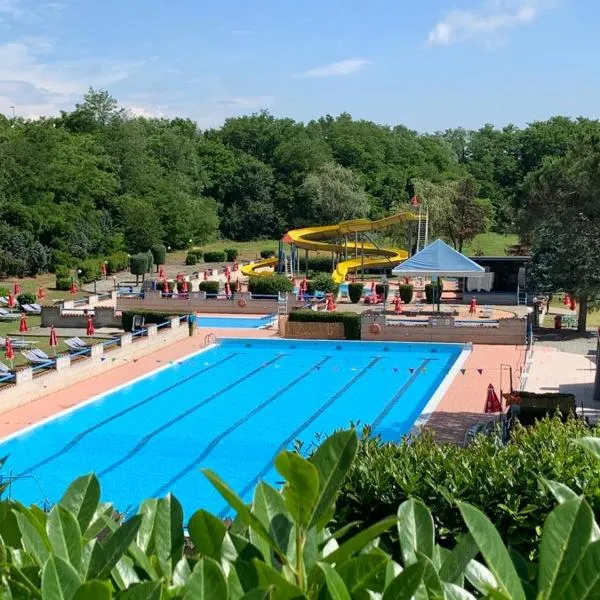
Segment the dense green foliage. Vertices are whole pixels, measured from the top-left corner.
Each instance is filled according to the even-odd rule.
[[[133,275],[136,275],[136,280],[139,276],[143,276],[149,271],[148,257],[147,253],[143,252],[131,256],[129,260],[129,264],[130,270]]]
[[[389,284],[384,284],[378,283],[375,288],[376,294],[383,297],[383,296],[387,299],[389,292],[390,288]]]
[[[410,304],[412,301],[414,290],[413,286],[409,284],[400,284],[399,287],[399,295],[402,301],[406,304]]]
[[[372,437],[362,441],[355,463],[343,487],[336,517],[339,526],[357,520],[369,525],[393,511],[396,505],[409,497],[420,498],[434,512],[442,542],[451,546],[466,529],[456,504],[457,500],[468,502],[478,507],[492,520],[506,542],[527,555],[537,548],[540,535],[539,524],[554,507],[554,498],[540,478],[559,482],[585,494],[596,514],[600,514],[600,470],[597,462],[581,448],[573,444],[573,440],[591,433],[581,420],[569,419],[564,425],[558,417],[542,420],[537,426],[529,428],[517,427],[512,430],[510,443],[499,446],[495,437],[480,436],[469,446],[436,443],[431,435],[421,435],[399,444],[382,444]]]
[[[436,303],[439,301],[443,288],[443,284],[440,279],[440,283],[430,284],[426,284],[424,288],[427,303]]]
[[[185,265],[190,266],[196,265],[198,262],[198,257],[196,253],[188,252],[185,259]]]
[[[249,506],[215,473],[207,469],[203,473],[238,517],[230,527],[203,509],[192,514],[187,523],[188,540],[185,536],[183,508],[173,495],[144,501],[135,515],[119,523],[111,505],[100,503],[100,485],[94,474],[76,479],[49,513],[8,500],[0,502],[1,574],[4,597],[87,600],[157,600],[164,598],[188,600],[343,600],[377,598],[384,600],[469,600],[479,598],[498,600],[549,600],[556,597],[580,600],[595,598],[599,582],[600,530],[587,500],[565,485],[551,480],[535,481],[551,492],[558,503],[542,524],[539,514],[536,518],[541,535],[537,560],[530,560],[506,545],[492,522],[474,505],[458,500],[455,507],[466,532],[451,549],[436,544],[440,528],[427,506],[416,498],[407,499],[372,526],[357,528],[357,523],[335,530],[331,524],[341,486],[354,462],[359,444],[355,431],[340,431],[325,439],[308,460],[284,449],[273,460],[282,481],[280,490],[259,481]],[[591,455],[600,456],[600,439],[583,437],[578,444]]]
[[[339,287],[339,284],[335,283],[330,273],[317,273],[311,278],[310,282],[309,291],[313,292],[317,291],[325,293],[331,293],[337,295]]]
[[[199,291],[203,291],[210,295],[216,296],[219,292],[220,286],[219,281],[207,280],[209,281],[201,281],[199,285]]]
[[[208,263],[224,263],[226,260],[226,253],[222,251],[208,251],[203,254],[204,261]]]
[[[265,248],[265,249],[260,250],[260,257],[264,259],[270,258],[276,256],[277,252],[275,249],[269,249]]]
[[[18,295],[16,299],[19,305],[22,306],[25,304],[29,304],[36,303],[37,299],[36,300],[36,295],[32,293],[23,292]]]
[[[164,265],[166,261],[167,252],[167,248],[162,244],[153,244],[150,249],[153,256],[153,264],[156,265],[157,270],[160,265]]]
[[[226,260],[227,262],[231,262],[235,261],[238,257],[239,256],[239,252],[237,248],[225,248],[224,251],[226,255]]]
[[[340,323],[344,324],[344,336],[346,340],[361,340],[361,318],[357,313],[336,311],[334,312],[316,311],[303,309],[292,311],[289,315],[289,321],[294,322]]]
[[[273,276],[267,277],[256,276],[249,279],[248,286],[248,291],[254,295],[263,296],[276,296],[280,293],[288,293],[293,291],[293,283],[284,275],[274,274]]]
[[[160,324],[168,321],[175,315],[172,313],[165,313],[153,311],[135,310],[137,311],[123,311],[122,316],[122,326],[125,331],[130,332],[132,329],[134,316],[140,316],[144,318],[145,324]]]
[[[356,282],[354,283],[348,283],[348,295],[352,303],[357,303],[361,300],[364,288],[364,284]]]

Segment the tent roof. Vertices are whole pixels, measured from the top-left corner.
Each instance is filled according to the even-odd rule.
[[[441,240],[437,239],[422,250],[393,269],[392,273],[399,275],[411,275],[416,276],[423,275],[457,277],[479,277],[485,273],[485,269],[467,257],[452,248]]]

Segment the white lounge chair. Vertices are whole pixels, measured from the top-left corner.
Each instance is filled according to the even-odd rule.
[[[8,305],[8,299],[6,297],[0,296],[0,304]]]
[[[41,313],[41,310],[36,309],[33,305],[27,304],[25,304],[20,307],[28,314],[36,314],[36,315]]]
[[[0,362],[0,374],[6,374],[11,372],[11,369],[3,363]]]
[[[35,310],[41,313],[42,309],[41,305],[37,303],[31,303],[30,306]]]
[[[88,345],[85,341],[78,337],[74,337],[73,339],[72,337],[73,342],[82,349],[88,347]]]
[[[28,341],[19,339],[15,339],[11,338],[11,342],[14,349],[29,349],[33,347],[38,341]],[[6,339],[0,336],[0,348],[6,348]]]
[[[40,358],[46,360],[52,360],[44,351],[38,348],[36,348],[31,350],[31,352]]]
[[[48,357],[49,358],[43,358],[32,351],[27,352],[20,352],[30,363],[35,364],[46,364],[52,360]]]
[[[12,320],[19,319],[20,317],[20,313],[18,312],[10,312],[4,308],[0,308],[0,320]]]

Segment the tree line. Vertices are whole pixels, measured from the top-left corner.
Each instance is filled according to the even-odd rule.
[[[119,252],[143,252],[159,242],[176,250],[220,237],[239,241],[279,237],[289,228],[362,217],[376,219],[406,208],[414,195],[430,209],[431,236],[442,236],[459,248],[481,231],[520,232],[526,244],[548,246],[548,240],[555,240],[564,222],[583,214],[594,219],[593,174],[585,191],[577,170],[588,173],[595,167],[599,121],[556,117],[520,128],[486,126],[472,132],[461,128],[426,135],[401,126],[382,125],[341,114],[303,123],[264,112],[227,120],[221,128],[201,131],[192,120],[130,117],[106,91],[90,90],[72,112],[36,120],[0,118],[0,270],[5,274],[31,274]],[[584,231],[588,240],[595,232],[574,221],[569,231]],[[555,288],[557,274],[549,275],[549,257],[545,258],[546,277]],[[550,174],[568,170],[559,182],[550,180]],[[589,199],[580,203],[573,197],[583,194]],[[576,166],[577,160],[586,158],[586,166]],[[578,190],[567,189],[567,178]],[[566,254],[574,246],[565,241]]]

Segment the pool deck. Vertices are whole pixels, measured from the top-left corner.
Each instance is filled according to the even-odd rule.
[[[7,436],[119,386],[125,384],[169,363],[183,358],[202,349],[210,333],[217,338],[279,338],[276,329],[232,329],[198,328],[195,336],[184,339],[138,359],[119,359],[119,363],[109,371],[73,385],[58,392],[44,396],[17,408],[0,414],[0,438]],[[505,346],[475,346],[463,366],[464,373],[459,373],[452,382],[433,414],[428,415],[427,427],[431,427],[440,441],[462,442],[468,426],[485,418],[484,409],[488,383],[493,383],[499,392],[501,380],[500,363],[509,364],[513,367],[514,383],[517,387],[525,352],[525,347]],[[506,391],[508,387],[508,374],[502,376],[504,384],[502,389]]]

